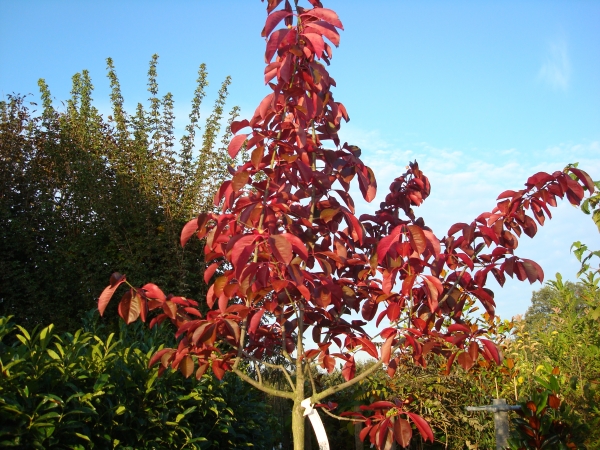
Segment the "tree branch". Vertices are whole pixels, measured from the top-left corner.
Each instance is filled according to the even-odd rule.
[[[259,390],[273,396],[283,398],[294,400],[294,393],[286,391],[282,391],[277,389],[268,387],[252,378],[239,369],[236,368],[231,370],[241,379],[254,387]]]
[[[345,389],[353,385],[366,378],[380,368],[383,364],[383,360],[379,359],[374,365],[360,374],[354,378],[344,383],[338,385],[332,386],[325,390],[320,393],[316,394],[311,397],[311,401],[315,404],[328,396]]]

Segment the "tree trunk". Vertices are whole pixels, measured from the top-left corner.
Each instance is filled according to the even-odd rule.
[[[355,450],[364,450],[364,445],[362,441],[360,439],[360,433],[363,427],[363,423],[362,422],[358,422],[354,424],[354,434],[355,446]],[[352,409],[357,412],[360,411],[358,406],[357,406]]]
[[[300,404],[301,399],[295,401],[292,411],[292,430],[294,450],[304,450],[305,428],[305,419],[303,413],[304,408]]]
[[[309,421],[307,417],[304,418],[305,426],[305,433],[304,446],[305,444],[304,450],[312,450],[313,437],[314,433],[311,432],[312,424],[311,426],[307,425]]]

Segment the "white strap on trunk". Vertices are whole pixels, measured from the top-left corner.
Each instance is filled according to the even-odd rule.
[[[325,430],[321,419],[317,411],[313,407],[310,401],[310,398],[306,398],[301,402],[301,406],[305,409],[303,415],[308,417],[311,423],[315,433],[319,447],[319,450],[330,450],[330,448]]]

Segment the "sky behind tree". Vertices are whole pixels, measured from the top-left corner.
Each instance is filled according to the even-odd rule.
[[[356,202],[360,212],[371,212],[383,200],[392,179],[404,172],[408,162],[416,159],[432,183],[432,194],[418,213],[440,238],[454,222],[470,222],[480,213],[494,208],[496,195],[507,189],[519,189],[533,172],[561,170],[567,163],[576,162],[597,181],[600,176],[600,1],[558,1],[448,2],[324,0],[324,6],[336,10],[344,25],[340,48],[335,50],[329,71],[336,81],[335,98],[346,106],[352,120],[339,132],[342,140],[362,147],[364,160],[373,168],[379,183],[378,198],[372,203]],[[0,95],[33,93],[32,101],[37,101],[37,79],[45,78],[60,110],[69,95],[72,75],[87,68],[95,85],[95,106],[106,115],[110,114],[109,91],[105,58],[113,57],[128,112],[148,99],[146,75],[151,54],[159,53],[159,96],[172,91],[175,101],[176,126],[181,133],[186,125],[200,62],[207,64],[211,85],[202,111],[209,111],[223,78],[232,75],[229,105],[240,105],[243,117],[250,117],[260,100],[269,92],[263,81],[265,40],[259,36],[266,16],[265,4],[255,0],[199,1],[140,1],[29,0],[18,2],[0,0]],[[572,241],[580,240],[600,249],[600,237],[591,219],[565,202],[553,211],[554,219],[541,228],[533,241],[524,236],[516,253],[541,264],[548,280],[559,270],[566,279],[574,279],[579,264],[569,250]],[[509,280],[504,289],[495,289],[499,313],[506,318],[525,312],[535,285]]]

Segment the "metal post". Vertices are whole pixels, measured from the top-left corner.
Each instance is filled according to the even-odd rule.
[[[508,411],[521,409],[520,405],[507,405],[506,400],[504,399],[493,399],[493,405],[489,405],[473,407],[466,407],[466,411],[477,411],[492,412],[494,415],[495,432],[496,444],[496,450],[504,450],[508,444],[509,430]]]
[[[507,447],[508,443],[509,431],[509,427],[508,410],[501,408],[503,406],[507,406],[505,399],[493,399],[493,406],[500,406],[494,413],[495,434],[496,440],[496,450],[503,450]]]

